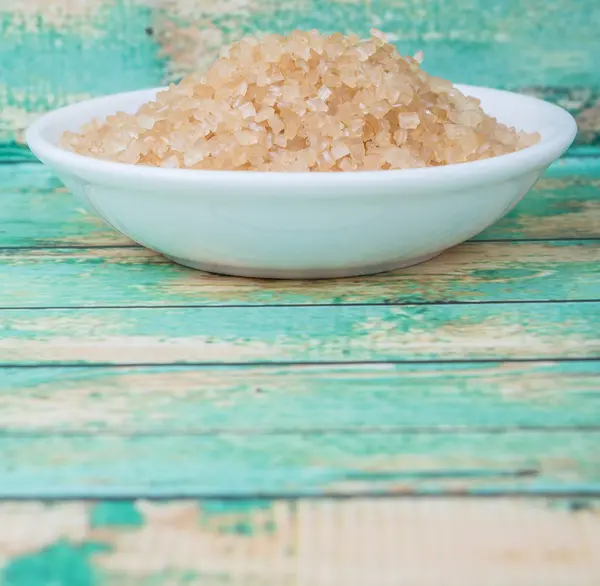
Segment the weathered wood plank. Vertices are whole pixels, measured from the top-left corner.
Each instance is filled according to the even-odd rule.
[[[0,498],[132,497],[215,496],[247,497],[274,495],[288,496],[386,494],[406,493],[441,494],[573,493],[600,494],[600,428],[594,431],[518,430],[507,433],[457,431],[451,434],[434,431],[381,433],[377,432],[346,432],[249,434],[241,433],[171,435],[167,441],[165,436],[96,434],[92,435],[6,434],[0,435]]]
[[[0,81],[0,142],[23,141],[23,130],[40,113],[94,96],[155,86],[162,76],[164,62],[158,55],[158,47],[145,30],[152,22],[151,1],[123,0],[86,0],[82,2],[34,0],[0,3],[0,62],[3,66]]]
[[[0,226],[0,247],[49,247],[128,245],[131,241],[113,230],[97,217],[86,212],[76,199],[62,185],[49,168],[38,164],[0,165],[0,204],[2,208],[2,222]],[[509,215],[480,235],[477,240],[499,239],[504,240],[519,239],[600,238],[600,158],[564,159],[550,169],[547,174]]]
[[[0,364],[110,364],[235,363],[392,361],[540,359],[579,359],[600,358],[600,302],[395,306],[350,306],[246,307],[53,310],[6,310],[1,313]]]
[[[0,308],[126,306],[277,304],[419,303],[600,299],[600,242],[596,241],[522,242],[467,243],[447,252],[429,263],[390,273],[357,279],[340,279],[332,281],[266,281],[226,277],[193,271],[171,263],[161,255],[142,248],[0,250]]]
[[[554,166],[536,185],[533,189],[509,214],[474,239],[478,240],[499,239],[511,239],[596,238],[600,237],[600,159],[564,159]]]
[[[5,503],[0,506],[0,581],[7,586],[28,586],[52,583],[57,586],[147,586],[151,584],[202,586],[262,585],[330,586],[337,583],[352,586],[397,586],[398,582],[418,586],[530,586],[537,583],[546,586],[595,586],[600,580],[600,504],[597,499],[540,501],[506,498],[494,501],[432,498],[335,501],[171,501],[164,504],[146,501],[46,503]]]
[[[0,369],[0,430],[16,433],[152,433],[156,435],[218,431],[258,432],[372,429],[384,431],[435,428],[441,433],[464,429],[541,428],[594,427],[600,422],[600,361],[557,363],[392,365],[228,367],[18,368]]]
[[[60,243],[64,245],[130,245],[132,242],[109,227],[97,217],[87,212],[79,202],[63,185],[56,177],[49,167],[37,163],[0,165],[0,204],[3,218],[0,227],[0,247],[54,246]]]
[[[600,19],[596,1],[574,3],[569,0],[554,0],[551,11],[541,0],[530,0],[525,4],[512,0],[460,0],[419,3],[388,0],[240,0],[225,2],[186,0],[88,0],[84,2],[29,0],[0,6],[0,61],[4,64],[0,92],[0,143],[22,138],[22,129],[39,112],[92,95],[158,85],[166,79],[176,79],[195,69],[204,69],[218,54],[221,48],[245,34],[266,31],[286,32],[294,28],[314,28],[366,34],[373,25],[387,30],[404,53],[425,50],[427,70],[459,82],[525,89],[567,105],[580,117],[582,143],[596,143],[600,125],[599,93],[600,77],[593,57],[600,49],[595,23]],[[111,63],[110,75],[106,74],[105,63]]]
[[[423,48],[426,53],[426,64],[434,73],[458,80],[477,80],[481,83],[523,86],[523,79],[536,86],[597,86],[600,78],[588,51],[598,46],[596,30],[591,22],[600,18],[598,7],[594,2],[583,2],[575,6],[567,0],[554,0],[551,12],[543,1],[530,0],[524,5],[516,0],[494,0],[491,4],[485,0],[455,0],[450,4],[441,0],[418,4],[392,0],[349,1],[343,0],[287,0],[283,2],[237,0],[238,12],[223,19],[224,8],[218,3],[199,3],[188,0],[173,0],[162,3],[163,10],[157,11],[158,42],[163,45],[170,61],[169,69],[181,74],[209,63],[217,53],[221,43],[228,43],[247,32],[270,30],[288,31],[294,28],[319,28],[326,31],[351,31],[366,35],[371,27],[380,27],[390,34],[404,52],[410,53]],[[542,26],[532,27],[531,22],[541,22]],[[555,46],[559,38],[562,46]]]

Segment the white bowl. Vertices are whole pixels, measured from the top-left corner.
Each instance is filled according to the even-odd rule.
[[[106,162],[68,152],[56,145],[64,130],[75,130],[94,117],[104,117],[119,110],[133,112],[143,103],[153,98],[158,89],[113,95],[76,104],[41,116],[27,131],[27,143],[38,158],[53,168],[68,187],[91,206],[104,220],[131,239],[183,265],[212,272],[264,278],[323,278],[370,274],[412,265],[426,260],[471,237],[502,217],[526,194],[547,167],[567,150],[576,135],[576,124],[572,116],[559,107],[534,98],[498,90],[457,85],[465,93],[480,98],[485,111],[520,130],[541,132],[541,142],[519,152],[481,161],[422,169],[335,173],[301,173],[214,171],[166,169]]]

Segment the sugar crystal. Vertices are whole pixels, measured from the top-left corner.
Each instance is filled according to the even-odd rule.
[[[368,40],[336,33],[328,37],[315,31],[295,31],[288,36],[267,35],[260,39],[247,38],[235,44],[200,77],[191,76],[159,93],[154,100],[142,105],[134,115],[121,112],[88,122],[77,132],[64,132],[60,146],[83,155],[116,162],[168,168],[313,172],[400,169],[443,165],[479,160],[526,148],[538,142],[539,134],[527,134],[501,124],[482,110],[479,100],[464,95],[447,80],[429,75],[420,67],[424,55],[420,51],[412,57],[402,57],[382,32],[373,29]]]

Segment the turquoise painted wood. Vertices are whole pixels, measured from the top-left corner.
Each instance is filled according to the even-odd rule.
[[[561,359],[600,359],[600,302],[566,303],[538,303],[408,306],[339,306],[172,308],[140,309],[6,310],[2,312],[2,335],[0,339],[0,364],[12,365],[224,363],[241,363],[395,361]]]
[[[531,362],[517,363],[329,365],[191,367],[187,366],[24,368],[5,369],[0,380],[0,428],[9,434],[117,434],[169,436],[192,433],[269,433],[334,431],[351,433],[366,430],[396,432],[437,430],[441,433],[472,430],[509,430],[519,428],[546,430],[595,427],[600,419],[600,363],[595,361],[574,361],[563,363]]]
[[[333,583],[393,584],[393,578],[408,576],[417,584],[436,584],[440,576],[465,576],[464,585],[481,584],[491,571],[499,584],[527,584],[532,574],[551,586],[588,586],[600,565],[598,540],[598,499],[551,499],[542,501],[518,499],[400,499],[316,501],[220,500],[183,500],[155,503],[144,501],[48,503],[13,503],[0,505],[0,547],[10,543],[15,554],[0,573],[4,585],[21,586],[50,583],[56,586],[111,584],[141,585],[182,584],[194,586],[248,584],[275,585],[292,583],[319,584]],[[395,527],[411,538],[386,539],[386,532]],[[13,536],[33,533],[38,537],[34,544],[15,540]],[[435,565],[422,562],[437,553]],[[317,536],[310,527],[321,528]]]
[[[439,302],[467,303],[496,301],[585,300],[594,298],[600,288],[600,247],[598,241],[574,241],[469,243],[456,248],[427,264],[387,274],[358,279],[342,279],[331,282],[270,282],[229,278],[195,272],[173,264],[160,255],[141,248],[23,250],[17,249],[0,251],[0,278],[5,284],[0,294],[0,306],[24,308],[113,306],[216,305],[320,304],[390,303],[413,304]]]
[[[283,0],[238,0],[229,3],[181,0],[89,0],[84,3],[65,4],[62,10],[49,0],[32,0],[0,7],[0,62],[4,64],[0,81],[0,141],[19,140],[24,125],[39,112],[89,96],[158,85],[209,65],[222,47],[244,35],[264,31],[286,32],[296,27],[366,34],[371,27],[380,27],[391,33],[402,53],[425,50],[427,70],[458,82],[514,88],[532,92],[567,105],[579,116],[582,128],[581,143],[596,143],[600,119],[598,107],[600,76],[594,59],[600,48],[597,32],[600,11],[595,1],[552,0],[551,4],[540,0],[466,0],[415,2],[392,0]],[[111,64],[110,75],[106,70],[106,62]]]
[[[509,433],[462,431],[443,433],[436,431],[382,433],[375,431],[332,432],[226,433],[151,435],[101,434],[5,434],[0,437],[0,446],[3,456],[0,462],[0,498],[97,498],[116,497],[135,498],[225,496],[246,498],[260,495],[295,496],[424,494],[441,495],[455,492],[474,495],[548,492],[564,494],[581,493],[597,494],[600,489],[600,429],[583,432],[579,430],[514,430]]]
[[[0,81],[0,142],[21,141],[23,128],[36,114],[93,96],[152,86],[161,78],[164,64],[157,54],[157,47],[145,31],[150,15],[149,3],[106,0],[91,0],[81,3],[57,3],[40,0],[29,0],[21,3],[9,3],[0,7],[0,62],[2,66]]]
[[[414,2],[395,0],[117,0],[0,2],[0,586],[333,586],[441,586],[481,586],[491,579],[499,586],[596,586],[600,581],[600,163],[600,72],[594,59],[600,48],[600,5],[590,0],[465,0]],[[247,32],[315,27],[364,33],[373,25],[392,33],[402,52],[424,49],[426,69],[457,81],[515,89],[550,99],[572,110],[579,122],[578,146],[552,168],[513,212],[469,243],[424,266],[368,278],[315,283],[282,283],[225,278],[182,269],[131,242],[85,211],[56,178],[22,147],[22,128],[41,111],[91,96],[155,85],[205,66],[223,45]]]
[[[82,206],[64,187],[48,168],[38,164],[0,165],[0,198],[2,202],[3,220],[0,226],[0,247],[36,247],[113,246],[130,245],[131,241],[110,228],[94,215],[87,212]],[[600,164],[596,158],[570,158],[557,163],[536,186],[508,216],[486,230],[477,240],[552,239],[564,238],[581,239],[597,238],[600,233]]]
[[[131,245],[131,241],[112,230],[101,220],[89,213],[62,184],[50,169],[38,163],[24,163],[26,164],[0,165],[0,196],[4,220],[0,229],[0,247],[38,247],[80,245],[98,246],[103,245]]]

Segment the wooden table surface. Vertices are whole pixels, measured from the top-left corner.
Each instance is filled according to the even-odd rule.
[[[600,582],[600,167],[595,160],[568,158],[555,165],[515,211],[477,238],[422,266],[366,278],[315,282],[273,282],[212,276],[172,265],[159,255],[136,246],[84,211],[46,167],[29,163],[1,165],[0,294],[0,497],[9,500],[0,506],[0,561],[6,586],[117,584],[397,585],[401,577],[408,585],[595,586]],[[56,581],[34,581],[50,574]]]
[[[395,0],[287,0],[280,6],[270,0],[89,0],[81,4],[52,0],[0,4],[0,350],[0,586],[598,586],[600,579],[600,75],[595,59],[600,5],[594,0],[525,1],[524,14],[514,0],[460,0],[414,3]],[[36,113],[85,96],[154,85],[185,70],[242,31],[313,26],[356,30],[383,23],[411,48],[426,47],[434,71],[464,82],[524,88],[572,109],[582,129],[575,148],[548,172],[515,210],[480,236],[421,266],[366,278],[313,282],[278,282],[219,277],[182,268],[126,239],[84,210],[49,169],[34,161],[21,144],[23,127]]]

